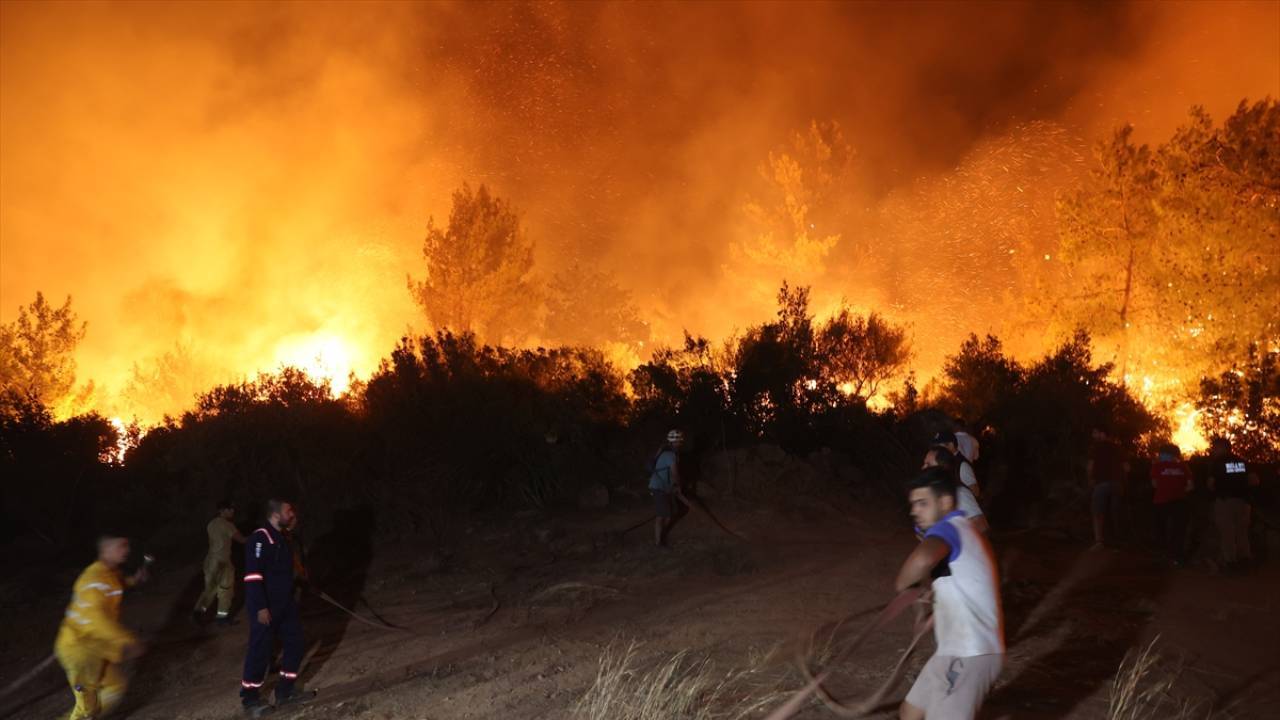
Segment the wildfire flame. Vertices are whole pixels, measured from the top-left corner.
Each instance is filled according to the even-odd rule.
[[[136,425],[130,426],[120,417],[112,417],[108,420],[116,432],[116,440],[115,445],[100,456],[100,460],[105,463],[119,465],[124,463],[126,453],[131,449],[137,446],[138,442],[147,434],[146,428]]]
[[[1174,410],[1171,420],[1175,427],[1172,437],[1172,441],[1177,444],[1184,454],[1198,453],[1208,448],[1209,442],[1197,425],[1197,420],[1201,412],[1188,402],[1184,402]]]
[[[428,217],[447,222],[449,194],[464,181],[483,182],[514,203],[540,248],[535,273],[551,275],[583,248],[629,292],[655,343],[678,345],[685,331],[719,340],[768,317],[781,279],[813,285],[813,308],[820,318],[844,300],[914,326],[912,366],[925,383],[969,331],[1026,339],[1010,352],[1030,359],[1053,340],[1002,323],[1003,287],[974,285],[951,274],[981,264],[975,245],[995,242],[1021,265],[1058,266],[1063,256],[1051,247],[1015,242],[1051,211],[1059,170],[1038,147],[1069,147],[1068,126],[1094,137],[1129,119],[1157,138],[1181,122],[1192,100],[1222,117],[1243,97],[1263,96],[1276,86],[1274,7],[1161,6],[1106,42],[1139,49],[1122,69],[1108,52],[1071,58],[1073,84],[1037,83],[1034,98],[992,84],[987,68],[1057,66],[1062,58],[1028,55],[1022,42],[979,48],[915,42],[921,34],[964,38],[952,25],[988,22],[964,10],[860,22],[841,9],[751,6],[728,32],[715,7],[684,6],[687,22],[670,23],[669,9],[571,3],[457,8],[394,2],[375,7],[246,5],[230,12],[221,4],[6,4],[3,23],[3,123],[0,322],[41,290],[55,298],[70,294],[90,331],[77,351],[77,382],[97,387],[88,407],[149,423],[190,406],[193,393],[288,364],[342,392],[374,370],[402,333],[427,331],[402,279],[424,273],[420,248]],[[848,182],[815,196],[801,150],[773,147],[818,115],[838,119],[853,150]],[[1173,421],[1186,448],[1203,447],[1187,391],[1152,375],[1129,385]],[[156,403],[125,398],[135,363],[157,365],[178,342],[195,359],[140,391]],[[927,91],[947,64],[959,65],[954,92],[993,93],[979,117],[956,116],[953,100]],[[1092,14],[1066,9],[1057,40],[1037,47],[1100,47]],[[624,372],[648,359],[648,349],[599,337],[595,343]],[[764,229],[742,222],[745,198],[767,210],[775,203],[763,178],[788,210]],[[1013,142],[1012,126],[1028,115],[1043,121],[1048,145]],[[865,64],[887,69],[874,84],[841,83],[843,68]],[[885,222],[880,217],[908,221],[883,239],[866,229]],[[916,298],[899,281],[922,277],[931,294]],[[962,277],[993,282],[1009,274],[996,266]],[[911,49],[888,62],[883,55],[898,42]],[[905,178],[929,179],[918,199]],[[835,145],[806,145],[830,161]],[[777,33],[779,22],[800,22],[795,32]],[[972,319],[953,316],[966,305],[978,308]],[[973,226],[948,235],[953,218]],[[744,88],[741,96],[702,88]]]
[[[278,344],[275,353],[275,360],[278,365],[286,365],[300,369],[315,381],[328,381],[333,395],[341,395],[349,389],[355,366],[356,353],[352,344],[339,335],[325,331],[287,337]]]

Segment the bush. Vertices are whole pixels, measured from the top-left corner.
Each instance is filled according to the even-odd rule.
[[[78,543],[88,543],[105,521],[117,526],[122,522],[110,511],[121,507],[112,500],[123,483],[114,455],[118,439],[117,429],[105,418],[94,413],[56,422],[49,411],[36,400],[13,406],[13,412],[0,414],[0,473],[6,528],[15,535],[25,530],[59,549]]]
[[[1045,513],[1061,511],[1076,515],[1077,499],[1084,489],[1084,474],[1092,429],[1099,428],[1133,449],[1141,440],[1167,428],[1124,387],[1109,380],[1111,364],[1093,364],[1090,337],[1081,330],[1036,362],[1024,365],[1005,355],[998,339],[989,336],[982,342],[972,335],[946,363],[939,404],[954,416],[970,420],[976,428],[987,428],[983,456],[987,476],[984,480],[985,508],[1019,522],[1035,522]]]
[[[599,456],[600,449],[610,446],[623,427],[628,407],[621,377],[599,351],[573,348],[514,350],[479,345],[473,336],[444,333],[403,342],[370,380],[364,394],[364,413],[375,442],[372,459],[378,472],[406,494],[405,499],[460,512],[493,506],[545,508],[572,496],[584,479],[613,474],[609,458]],[[433,477],[425,477],[422,468],[433,468]]]
[[[453,542],[459,517],[484,509],[555,508],[575,499],[587,483],[641,485],[652,450],[669,427],[681,426],[692,439],[691,477],[697,474],[698,459],[769,445],[803,459],[829,449],[852,464],[838,482],[848,485],[872,477],[897,498],[896,480],[916,470],[927,435],[951,423],[942,410],[986,428],[982,471],[991,510],[1030,519],[1048,498],[1050,507],[1067,507],[1081,490],[1089,431],[1096,426],[1129,443],[1160,428],[1158,423],[1124,388],[1109,381],[1110,365],[1093,363],[1089,336],[1079,333],[1035,363],[1022,364],[1005,355],[998,339],[970,337],[946,363],[937,408],[921,402],[908,375],[897,413],[871,411],[865,402],[901,371],[908,353],[903,332],[873,314],[862,318],[844,309],[816,327],[808,311],[808,291],[782,286],[777,316],[720,348],[687,334],[681,348],[659,350],[629,375],[632,399],[622,376],[597,350],[567,347],[524,350],[481,345],[473,335],[444,332],[400,342],[374,375],[342,397],[293,368],[212,389],[198,398],[195,408],[138,438],[132,435],[123,467],[114,458],[120,439],[111,423],[96,415],[57,422],[39,405],[0,418],[0,468],[5,476],[3,502],[14,522],[58,546],[84,539],[100,520],[129,524],[137,532],[204,541],[198,530],[222,496],[255,511],[268,496],[286,496],[300,503],[308,536],[323,534],[331,518],[349,508],[378,508],[377,530],[391,536],[427,532],[443,543]],[[1274,353],[1256,362],[1259,370],[1205,385],[1214,402],[1261,408],[1263,420],[1274,397]],[[756,495],[771,498],[804,491],[803,483],[776,478]]]

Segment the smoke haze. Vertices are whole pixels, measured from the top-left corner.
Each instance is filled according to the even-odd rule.
[[[542,278],[576,261],[613,272],[661,341],[672,342],[685,329],[717,338],[772,315],[770,293],[785,278],[736,264],[731,248],[747,239],[743,204],[764,192],[760,166],[814,122],[837,121],[854,156],[832,203],[841,222],[814,232],[841,236],[825,266],[812,272],[816,310],[828,309],[841,299],[885,311],[914,328],[916,350],[927,368],[969,331],[1028,332],[987,319],[991,299],[1022,287],[975,271],[922,271],[940,252],[929,240],[944,228],[970,227],[942,242],[945,266],[962,266],[983,243],[1020,262],[1031,262],[1047,229],[1023,223],[993,238],[987,216],[966,211],[974,177],[1010,176],[990,197],[1033,189],[1027,208],[1050,213],[1057,184],[1079,172],[1091,141],[1119,123],[1133,122],[1141,140],[1160,141],[1199,103],[1220,120],[1242,100],[1280,95],[1280,3],[596,4],[592,3],[312,4],[5,3],[0,8],[0,317],[7,322],[40,290],[57,303],[68,293],[90,329],[79,353],[79,377],[100,383],[102,408],[156,414],[118,399],[133,366],[179,348],[195,357],[199,386],[318,357],[328,374],[367,373],[407,329],[427,329],[405,286],[406,274],[423,275],[421,247],[428,217],[447,218],[451,191],[464,182],[483,183],[518,207],[538,248],[537,271]],[[934,304],[940,285],[976,311]]]

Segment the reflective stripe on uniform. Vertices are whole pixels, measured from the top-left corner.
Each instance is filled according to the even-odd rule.
[[[251,573],[244,576],[244,582],[262,581],[264,579],[262,574],[256,573]]]

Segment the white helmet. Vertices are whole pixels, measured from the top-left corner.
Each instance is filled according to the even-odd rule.
[[[670,430],[666,437],[667,442],[671,444],[676,444],[684,442],[684,436],[683,432],[677,429]]]

